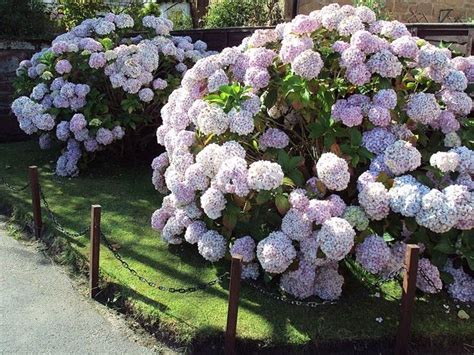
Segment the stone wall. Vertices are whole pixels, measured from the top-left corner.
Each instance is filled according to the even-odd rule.
[[[474,0],[385,0],[385,10],[390,17],[405,22],[464,22],[470,19],[474,19]],[[303,14],[307,14],[312,11],[334,2],[341,4],[353,4],[353,0],[298,0],[298,13]],[[286,0],[286,9],[292,8],[294,0]]]
[[[18,124],[11,112],[10,106],[14,92],[12,81],[15,75],[15,71],[20,61],[29,58],[44,45],[44,41],[22,41],[0,40],[0,142],[19,140],[26,138],[24,133],[19,129]]]

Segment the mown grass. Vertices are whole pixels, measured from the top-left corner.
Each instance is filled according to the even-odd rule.
[[[149,226],[150,215],[160,204],[161,198],[150,183],[151,170],[146,163],[113,163],[106,158],[94,164],[78,178],[64,179],[52,175],[56,153],[40,151],[34,142],[18,143],[0,144],[0,175],[13,185],[23,185],[27,180],[27,166],[34,164],[40,167],[42,188],[53,210],[60,218],[61,223],[73,231],[81,230],[89,224],[90,204],[101,204],[103,209],[102,228],[112,241],[120,246],[120,252],[129,264],[148,279],[170,287],[185,287],[208,282],[229,268],[228,260],[214,265],[204,261],[192,245],[167,246]],[[346,270],[346,281],[342,298],[337,304],[311,308],[291,306],[268,298],[248,286],[243,286],[239,313],[238,336],[246,346],[263,348],[281,345],[293,346],[335,344],[351,341],[386,341],[389,349],[397,330],[399,286],[395,282],[384,284],[382,297],[377,297],[364,286],[359,277],[355,277]],[[140,282],[124,269],[108,250],[101,247],[101,271],[107,280],[115,284],[136,316],[159,325],[155,327],[178,343],[187,345],[217,342],[221,339],[226,322],[228,283],[224,282],[206,291],[185,295],[167,293],[152,288]],[[413,338],[439,344],[474,342],[474,321],[458,319],[456,305],[444,295],[417,298],[413,322]],[[14,207],[17,216],[30,216],[30,190],[15,193],[0,185],[0,202]],[[71,244],[81,255],[88,256],[88,236],[71,240]],[[380,325],[376,320],[377,316],[384,318]],[[472,309],[462,307],[474,317]],[[445,305],[449,305],[450,312],[446,313]]]

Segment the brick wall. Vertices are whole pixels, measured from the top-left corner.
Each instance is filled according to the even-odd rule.
[[[463,22],[470,18],[474,18],[474,0],[385,0],[385,11],[393,18],[405,22]],[[298,13],[306,14],[321,7],[334,2],[341,4],[353,4],[353,0],[298,0]],[[290,8],[295,0],[286,0],[286,8]],[[452,11],[441,11],[450,9]]]
[[[25,134],[19,129],[17,121],[11,112],[10,107],[14,90],[12,83],[15,73],[16,68],[21,60],[30,58],[32,54],[40,49],[42,45],[42,41],[20,41],[0,40],[0,142],[19,140],[26,138]]]

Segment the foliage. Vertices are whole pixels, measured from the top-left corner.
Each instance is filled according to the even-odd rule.
[[[365,6],[371,9],[376,14],[377,18],[387,20],[390,18],[389,14],[387,13],[386,6],[386,1],[384,0],[353,0],[354,6]]]
[[[89,19],[53,40],[51,46],[34,55],[31,59],[20,63],[15,84],[18,98],[12,103],[12,109],[19,121],[20,127],[28,134],[40,134],[40,145],[44,150],[55,144],[64,149],[57,165],[57,173],[62,176],[73,176],[79,173],[78,165],[84,165],[106,147],[114,149],[113,142],[121,141],[133,150],[147,144],[144,140],[137,142],[134,138],[139,132],[156,126],[159,121],[159,111],[170,93],[179,83],[179,79],[184,71],[205,53],[206,45],[200,41],[194,45],[189,38],[168,36],[173,25],[169,20],[146,15],[136,23],[130,15],[109,13],[100,18]],[[138,30],[142,35],[136,36]]]
[[[156,16],[160,16],[160,8],[158,4],[154,3],[146,3],[144,4],[142,0],[133,0],[125,6],[115,5],[113,3],[109,2],[93,0],[57,0],[52,6],[51,16],[57,23],[59,28],[66,30],[70,30],[88,18],[92,18],[104,13],[110,12],[119,13],[126,13],[132,16],[135,21],[138,21],[145,16],[149,15]]]
[[[209,5],[207,13],[204,18],[204,27],[209,28],[237,27],[246,26],[257,26],[274,25],[281,21],[282,17],[281,10],[279,6],[278,0],[219,0],[213,2]]]
[[[40,0],[0,0],[0,36],[17,37],[39,37],[47,35],[52,30],[53,25],[49,18],[47,9],[44,3]]]
[[[158,142],[167,150],[153,162],[153,182],[159,192],[167,194],[161,207],[152,215],[152,225],[169,244],[197,244],[198,252],[212,263],[231,253],[245,257],[244,277],[279,284],[285,292],[302,299],[314,295],[327,299],[339,298],[344,278],[338,272],[338,263],[345,258],[355,259],[363,268],[379,277],[395,276],[402,269],[406,242],[421,243],[423,250],[418,287],[426,293],[440,292],[443,280],[452,296],[462,301],[474,299],[474,249],[471,242],[474,223],[474,194],[471,187],[474,168],[472,105],[472,100],[467,93],[469,82],[474,82],[474,58],[455,57],[449,49],[436,47],[411,35],[405,25],[397,21],[378,21],[370,8],[332,4],[310,14],[297,16],[291,23],[277,25],[274,30],[258,30],[238,47],[226,49],[216,56],[202,59],[184,75],[181,88],[173,93],[162,111],[164,124],[157,129]],[[445,273],[453,275],[454,282],[449,283]]]
[[[167,17],[173,22],[175,31],[176,30],[183,30],[193,28],[193,24],[191,16],[187,14],[181,10],[177,9],[177,10],[172,9],[167,12]]]
[[[58,22],[60,28],[62,28],[68,31],[79,24],[86,19],[96,17],[99,13],[108,11],[108,7],[103,1],[89,0],[83,0],[79,1],[75,0],[57,0],[57,3],[53,7],[52,18]]]

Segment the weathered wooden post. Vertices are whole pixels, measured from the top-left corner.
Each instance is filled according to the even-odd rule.
[[[41,238],[42,228],[43,227],[41,211],[41,205],[40,190],[38,169],[37,166],[29,166],[28,171],[29,169],[29,175],[30,185],[32,196],[32,204],[34,223],[34,233],[36,238]]]
[[[395,349],[395,354],[399,355],[408,354],[408,349],[410,338],[413,307],[415,299],[416,283],[418,266],[419,252],[419,245],[408,244],[405,257],[405,272],[403,282],[402,299],[400,311],[400,317]]]
[[[90,297],[95,298],[98,292],[99,270],[100,244],[100,238],[101,230],[100,226],[101,220],[101,205],[91,205],[91,216],[90,239],[90,256],[89,260],[90,264],[89,268],[90,278]]]
[[[226,355],[236,354],[235,344],[236,342],[236,334],[238,311],[238,307],[240,291],[241,276],[242,262],[242,256],[232,256],[231,270],[229,292],[227,323],[225,337],[224,351]]]

